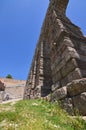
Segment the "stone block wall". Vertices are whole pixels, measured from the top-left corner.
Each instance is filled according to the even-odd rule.
[[[77,97],[75,101],[75,97],[76,96],[81,99],[83,94],[85,98],[84,88],[78,95],[73,95],[71,100],[71,96],[68,95],[69,90],[68,88],[68,84],[72,84],[73,81],[78,80],[80,81],[81,79],[86,78],[86,39],[83,35],[79,27],[78,27],[71,22],[66,16],[66,10],[69,0],[50,0],[50,3],[44,20],[39,39],[36,49],[34,57],[32,63],[29,75],[28,76],[24,94],[24,99],[28,99],[32,98],[43,97],[47,96],[50,93],[52,93],[52,100],[54,97],[58,100],[61,98],[65,97],[65,101],[64,99],[63,104],[70,104],[70,101],[72,105],[76,104]],[[62,92],[62,97],[59,97],[60,92]],[[67,92],[67,97],[66,95]]]
[[[36,97],[35,98],[43,96],[45,96],[50,93],[51,89],[52,81],[51,74],[51,70],[50,55],[50,49],[49,44],[45,41],[44,40],[42,36],[40,36],[40,39],[38,43],[37,47],[35,51],[35,55],[34,55],[31,67],[27,80],[25,89],[24,98],[25,99],[27,99],[28,96],[28,98],[32,98]]]
[[[51,96],[50,97],[49,101],[56,101],[58,100],[63,108],[71,115],[74,115],[79,113],[80,114],[86,116],[86,78],[82,78],[82,79],[73,80],[73,81],[67,84],[65,84],[67,85],[63,87],[58,89],[59,88],[53,89],[53,85],[52,88],[52,90],[53,92]]]

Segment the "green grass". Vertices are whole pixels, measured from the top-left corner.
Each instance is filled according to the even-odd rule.
[[[54,104],[41,100],[23,100],[25,101],[20,101],[15,104],[6,104],[0,105],[0,130],[86,130],[86,123],[80,118],[74,119],[68,116],[68,115],[65,111],[61,109],[57,103],[52,103]]]

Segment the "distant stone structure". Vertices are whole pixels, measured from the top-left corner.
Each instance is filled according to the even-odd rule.
[[[19,99],[19,98],[23,99],[24,88],[25,86],[26,81],[24,80],[18,80],[6,78],[0,78],[0,81],[4,83],[5,87],[5,90],[3,92],[3,101],[5,101],[15,99]]]
[[[86,115],[86,39],[83,35],[79,27],[78,27],[71,22],[66,16],[66,10],[69,0],[50,0],[50,2],[46,15],[41,31],[41,32],[38,43],[36,48],[31,67],[27,80],[25,89],[24,94],[24,99],[30,99],[35,98],[46,97],[46,95],[49,99],[49,94],[51,95],[50,98],[51,101],[60,100],[62,104],[62,105],[70,114],[74,114],[76,108],[82,115]]]

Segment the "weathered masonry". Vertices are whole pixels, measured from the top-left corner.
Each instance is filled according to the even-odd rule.
[[[4,83],[0,80],[0,104],[2,102],[5,89],[5,87]]]
[[[24,95],[24,99],[36,98],[45,97],[51,93],[52,93],[51,99],[49,100],[59,100],[62,102],[62,106],[70,113],[73,113],[74,108],[76,108],[81,114],[86,115],[86,64],[86,39],[83,35],[79,27],[78,27],[71,22],[66,16],[66,10],[69,0],[50,0],[49,6],[46,15],[41,31],[41,32],[38,43],[36,48],[31,67],[27,80]]]

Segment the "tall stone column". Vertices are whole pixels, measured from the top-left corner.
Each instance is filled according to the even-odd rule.
[[[31,69],[27,79],[24,92],[24,99],[30,99],[31,95],[31,91],[32,83],[32,71]]]
[[[52,8],[57,12],[60,14],[63,14],[63,16],[66,12],[66,10],[69,0],[52,0],[50,1],[51,7]]]
[[[36,60],[34,60],[33,72],[32,81],[32,89],[36,88],[35,87],[35,83],[36,75]]]
[[[36,76],[36,82],[34,92],[35,90],[35,98],[40,97],[41,97],[41,91],[43,84],[44,79],[43,72],[43,44],[44,43],[40,42],[39,48],[37,56],[37,61],[36,59],[37,64],[36,71],[37,75]]]
[[[43,54],[43,42],[41,42],[40,45],[40,60],[39,65],[40,63],[39,68],[39,83],[42,87],[43,85],[44,77],[43,66],[43,61],[44,63],[43,59],[44,61],[43,57],[44,59]]]

